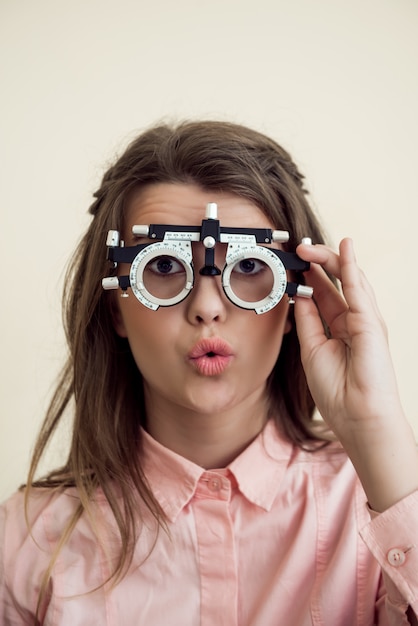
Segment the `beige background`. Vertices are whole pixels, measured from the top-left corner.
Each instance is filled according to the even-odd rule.
[[[0,0],[1,128],[1,355],[0,500],[24,480],[30,451],[64,353],[60,316],[60,297],[64,266],[86,224],[86,209],[105,166],[137,131],[161,118],[212,117],[246,123],[272,135],[290,150],[307,176],[315,207],[327,224],[334,244],[346,233],[355,239],[359,260],[373,283],[390,331],[392,349],[405,408],[418,435],[418,415],[415,398],[418,342],[417,319],[416,258],[418,182],[418,0],[214,0],[202,2],[195,0]],[[55,463],[64,454],[59,446],[48,462]]]

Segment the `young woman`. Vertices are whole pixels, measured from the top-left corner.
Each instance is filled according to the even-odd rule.
[[[402,410],[382,320],[370,286],[356,263],[351,240],[342,240],[338,254],[327,247],[308,201],[302,177],[286,151],[266,136],[238,125],[218,122],[196,122],[153,128],[137,138],[105,175],[91,207],[92,221],[68,273],[64,298],[69,357],[39,436],[27,485],[1,507],[1,564],[0,611],[2,624],[191,626],[362,625],[416,624],[418,605],[418,457],[413,435]],[[42,479],[35,477],[39,459],[67,411],[73,415],[72,441],[66,463]],[[316,406],[329,430],[312,417]]]

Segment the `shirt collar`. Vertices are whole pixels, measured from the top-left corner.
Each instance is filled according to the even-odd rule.
[[[271,509],[275,495],[277,494],[278,486],[282,479],[292,457],[293,451],[293,445],[278,434],[276,426],[273,420],[269,420],[263,430],[258,436],[228,467],[238,482],[238,487],[244,496],[251,502],[267,511]]]
[[[293,445],[280,437],[273,421],[269,420],[262,432],[255,439],[227,468],[233,474],[239,490],[249,502],[268,511],[271,507],[280,482],[292,457]],[[175,521],[179,513],[193,497],[198,482],[206,470],[163,446],[143,430],[143,467],[150,487],[155,497],[170,521]]]

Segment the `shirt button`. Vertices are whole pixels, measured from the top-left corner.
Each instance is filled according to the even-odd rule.
[[[402,549],[398,548],[392,548],[387,554],[387,559],[390,564],[395,567],[399,567],[405,563],[406,557],[405,553]]]
[[[210,478],[208,481],[208,487],[210,491],[219,491],[221,488],[221,482],[219,479],[215,478]]]

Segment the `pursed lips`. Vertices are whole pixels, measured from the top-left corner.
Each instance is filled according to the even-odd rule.
[[[221,374],[229,365],[233,358],[233,351],[230,345],[220,337],[204,338],[197,342],[188,353],[188,357],[189,361],[200,374],[206,376],[215,376]]]

